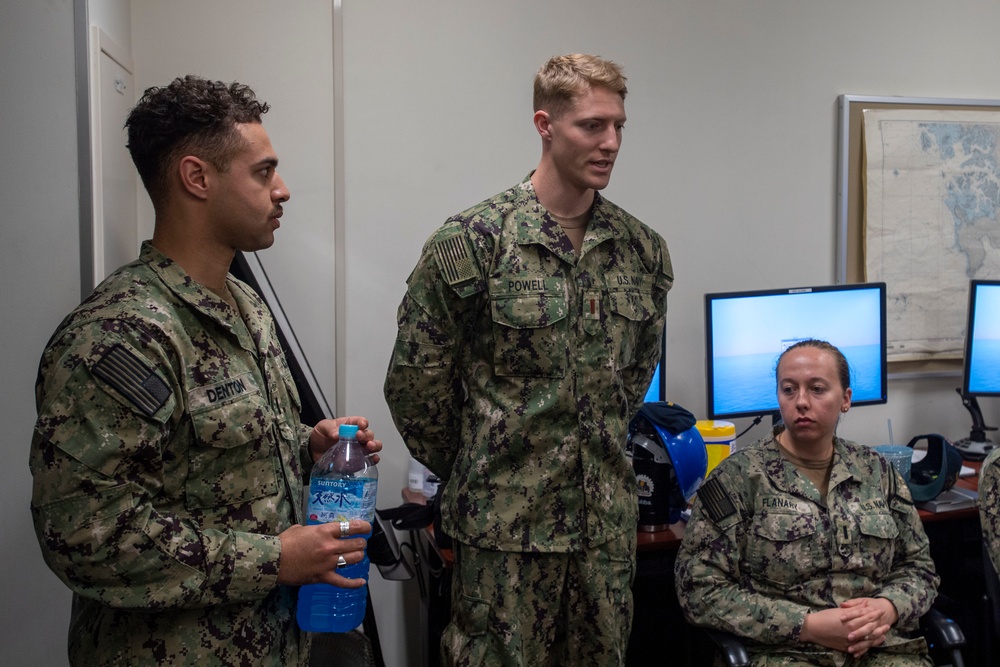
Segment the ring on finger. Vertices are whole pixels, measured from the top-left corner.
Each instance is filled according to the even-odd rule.
[[[350,525],[349,521],[342,521],[339,523],[340,531],[340,538],[348,537],[350,534]]]
[[[337,568],[342,568],[347,566],[347,562],[343,555],[340,555],[338,558]]]

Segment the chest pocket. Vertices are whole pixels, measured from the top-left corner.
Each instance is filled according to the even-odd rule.
[[[656,319],[657,313],[651,289],[651,279],[646,276],[613,276],[608,278],[608,302],[610,314],[606,326],[611,339],[619,341],[619,364],[624,367],[631,365],[635,358],[639,333],[645,324]]]
[[[754,577],[784,589],[793,586],[799,581],[809,579],[814,569],[822,564],[817,562],[818,551],[816,539],[818,517],[811,513],[767,510],[757,514],[751,523],[746,558],[747,569]]]
[[[567,329],[567,293],[564,278],[537,276],[516,277],[490,280],[490,302],[493,325],[494,363],[495,372],[500,376],[563,377],[566,371],[568,350]]]
[[[895,550],[895,540],[899,533],[891,512],[862,512],[856,515],[858,534],[858,540],[848,548],[845,555],[851,568],[872,578],[879,579],[888,574],[891,569]]]
[[[274,415],[260,392],[249,392],[241,395],[226,403],[191,412],[194,440],[189,450],[189,471],[185,485],[186,506],[189,510],[217,508],[246,502],[273,494],[277,492],[276,452],[270,429],[274,428]]]

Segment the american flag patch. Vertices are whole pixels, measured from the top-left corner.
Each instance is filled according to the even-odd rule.
[[[717,478],[712,478],[702,484],[697,493],[699,500],[712,520],[717,523],[731,516],[736,513],[736,509],[727,492]]]
[[[479,277],[479,272],[474,260],[468,240],[458,234],[436,242],[434,246],[434,253],[443,277],[450,287]]]
[[[144,414],[151,417],[165,404],[170,395],[170,389],[143,360],[119,344],[112,347],[93,367],[93,374],[110,385]]]

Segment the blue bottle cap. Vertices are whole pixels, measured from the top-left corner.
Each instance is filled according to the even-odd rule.
[[[340,438],[355,438],[358,430],[358,425],[348,425],[344,424],[339,426],[338,434]]]

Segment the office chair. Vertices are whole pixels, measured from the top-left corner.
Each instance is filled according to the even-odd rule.
[[[997,653],[998,638],[1000,640],[1000,581],[987,548],[985,540],[983,541],[982,550],[985,584],[985,592],[983,596],[983,617],[982,640],[984,660],[983,665],[995,665],[998,658]]]
[[[964,661],[961,650],[966,644],[965,636],[956,622],[938,610],[933,608],[920,619],[920,630],[927,641],[931,656],[936,665],[951,665],[951,667],[964,667]],[[725,667],[750,667],[751,661],[748,652],[741,638],[721,630],[703,628]],[[994,664],[988,661],[984,664]]]

